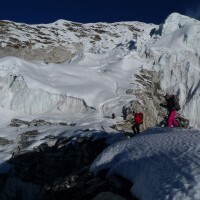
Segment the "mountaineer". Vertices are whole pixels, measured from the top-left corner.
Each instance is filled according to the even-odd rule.
[[[140,132],[140,125],[143,124],[143,113],[142,112],[136,113],[138,112],[133,111],[134,122],[133,123],[132,129],[134,133],[135,134],[139,134]]]
[[[165,98],[165,102],[164,102],[159,105],[167,109],[168,110],[167,125],[169,127],[179,126],[178,122],[176,120],[176,115],[178,110],[180,110],[180,106],[179,101],[176,95],[171,95],[167,93],[166,94],[164,97]]]

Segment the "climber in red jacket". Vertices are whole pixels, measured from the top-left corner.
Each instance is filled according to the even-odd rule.
[[[140,113],[137,113],[133,111],[134,121],[132,128],[132,129],[134,133],[135,134],[139,134],[140,132],[140,124],[143,124],[143,113],[139,112]]]

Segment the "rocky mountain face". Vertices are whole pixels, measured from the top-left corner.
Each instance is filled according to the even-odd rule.
[[[117,47],[125,45],[128,49],[127,50],[136,48],[135,44],[140,43],[140,37],[146,33],[143,32],[149,32],[147,31],[156,25],[150,25],[138,22],[122,22],[110,24],[104,23],[86,24],[76,23],[64,20],[59,20],[54,23],[50,24],[31,25],[6,21],[0,21],[0,57],[10,56],[14,56],[22,58],[26,60],[43,60],[48,63],[49,62],[59,63],[73,58],[75,54],[84,52],[103,53],[108,52]]]

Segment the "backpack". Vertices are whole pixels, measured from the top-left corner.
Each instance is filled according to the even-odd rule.
[[[178,111],[182,108],[180,106],[178,97],[176,95],[172,95],[174,105],[174,109],[177,111]]]
[[[141,119],[143,120],[143,113],[139,112],[141,113],[138,114]]]

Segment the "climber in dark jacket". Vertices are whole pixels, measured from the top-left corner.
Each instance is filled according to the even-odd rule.
[[[166,101],[166,104],[162,103],[159,105],[167,109],[168,111],[168,116],[167,123],[168,127],[178,126],[179,125],[177,121],[176,120],[176,116],[177,110],[180,110],[180,106],[177,98],[175,95],[170,95],[167,93],[164,97]]]

